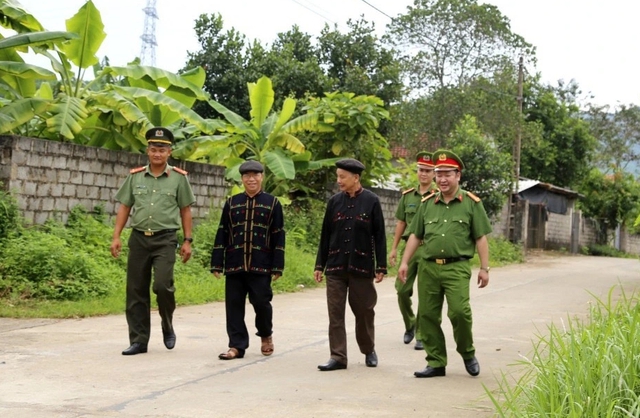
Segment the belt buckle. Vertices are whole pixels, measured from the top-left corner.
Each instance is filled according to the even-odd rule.
[[[154,234],[154,232],[150,231],[144,231],[144,235],[147,236],[153,236]]]
[[[446,264],[446,259],[435,259],[436,264],[442,265]]]

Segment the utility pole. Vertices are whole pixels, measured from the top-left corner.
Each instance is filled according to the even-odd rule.
[[[519,57],[518,72],[518,82],[517,86],[518,90],[517,98],[518,114],[518,123],[516,136],[516,140],[513,151],[514,165],[514,187],[509,198],[509,204],[507,210],[507,239],[515,243],[518,241],[520,234],[516,233],[518,205],[518,201],[517,196],[519,188],[520,166],[521,158],[522,125],[523,103],[523,82],[524,76],[523,57]],[[522,248],[526,247],[526,242]]]
[[[515,192],[518,192],[520,172],[521,154],[522,128],[523,100],[523,81],[524,77],[523,58],[524,57],[520,56],[518,70],[518,94],[517,99],[519,116],[515,149]]]

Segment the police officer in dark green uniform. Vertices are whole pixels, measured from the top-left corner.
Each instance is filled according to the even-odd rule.
[[[421,203],[421,199],[437,188],[433,182],[435,175],[433,162],[431,153],[421,152],[416,155],[417,172],[419,184],[417,188],[412,188],[403,192],[396,211],[397,220],[394,237],[389,258],[389,265],[395,266],[397,258],[397,249],[401,240],[406,241],[410,234],[409,226]],[[404,343],[409,344],[413,339],[416,332],[416,318],[412,306],[413,285],[418,271],[418,262],[420,257],[417,253],[409,263],[409,268],[406,282],[396,279],[395,286],[397,293],[399,307],[405,327]],[[423,351],[423,345],[418,337],[414,349]]]
[[[421,252],[422,260],[419,267],[418,286],[419,300],[418,321],[426,352],[427,367],[413,374],[417,377],[429,377],[444,376],[447,363],[446,343],[441,326],[441,318],[444,299],[446,297],[448,308],[447,314],[451,322],[458,353],[462,356],[466,370],[471,376],[477,376],[481,371],[475,355],[472,333],[472,317],[469,294],[471,271],[470,260],[477,249],[481,265],[477,281],[480,288],[487,286],[489,279],[489,252],[487,236],[491,231],[490,221],[479,198],[469,192],[460,189],[459,183],[464,165],[458,156],[447,150],[439,150],[433,153],[437,185],[440,191],[424,198],[411,226],[411,235],[407,243],[398,275],[401,280],[406,280],[409,262],[422,239],[424,243]]]
[[[174,136],[167,128],[157,127],[147,131],[145,136],[148,142],[147,154],[149,158],[149,165],[133,169],[116,195],[116,200],[121,203],[117,213],[113,238],[110,250],[113,257],[119,257],[122,247],[120,236],[131,212],[132,232],[128,241],[129,251],[127,270],[126,315],[129,331],[130,347],[123,351],[122,355],[133,355],[147,352],[150,335],[150,288],[153,271],[153,291],[156,295],[162,326],[164,344],[167,349],[173,349],[177,340],[172,321],[175,304],[173,272],[178,244],[177,231],[182,227],[185,239],[179,250],[183,262],[187,262],[191,255],[192,229],[191,205],[196,201],[184,170],[168,165]]]

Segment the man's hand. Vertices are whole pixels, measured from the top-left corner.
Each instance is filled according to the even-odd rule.
[[[480,269],[482,270],[479,270],[477,283],[479,288],[483,288],[487,286],[489,282],[489,274],[487,271]]]
[[[377,273],[375,279],[375,283],[380,283],[384,278],[385,273]]]
[[[322,271],[317,270],[315,271],[314,272],[314,277],[315,281],[319,283],[322,282]]]
[[[213,276],[214,275],[216,279],[220,279],[221,275],[220,272],[213,272]]]
[[[391,267],[395,266],[397,257],[397,249],[392,249],[390,253],[389,259],[389,263]]]
[[[188,241],[184,241],[180,249],[180,253],[182,260],[183,263],[185,263],[190,259],[192,251],[191,247],[191,243]]]
[[[272,281],[277,281],[281,276],[281,274],[279,273],[274,273],[272,276]]]
[[[406,263],[401,263],[401,264],[398,270],[397,277],[402,283],[406,283],[408,268],[408,264]]]
[[[111,255],[115,258],[119,257],[121,250],[122,246],[121,241],[119,237],[114,237],[111,244],[110,249]]]

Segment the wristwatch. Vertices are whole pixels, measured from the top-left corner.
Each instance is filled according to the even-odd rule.
[[[487,272],[487,274],[490,270],[490,267],[486,267],[486,268],[481,267],[480,270],[483,270]]]
[[[186,241],[190,243],[194,242],[193,241],[193,238],[191,237],[186,237],[185,236],[184,241]]]

